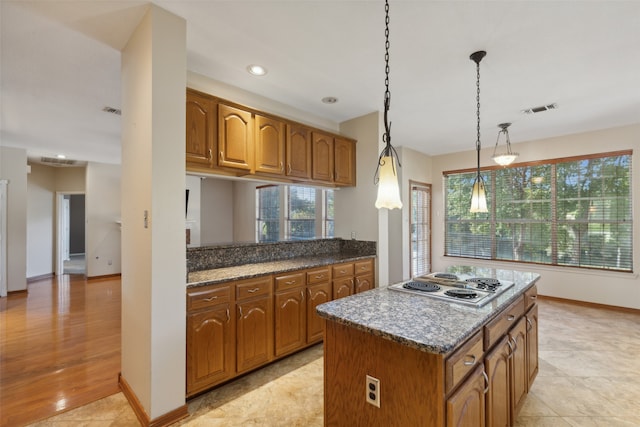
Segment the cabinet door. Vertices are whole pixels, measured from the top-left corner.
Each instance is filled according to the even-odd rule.
[[[215,147],[216,113],[216,103],[210,98],[191,91],[187,91],[186,98],[186,163],[208,167],[213,166]]]
[[[255,155],[256,161],[255,168],[256,172],[261,172],[278,175],[284,175],[285,145],[285,126],[283,122],[275,119],[259,115],[255,115],[255,127],[256,131],[255,146]]]
[[[222,104],[218,104],[218,165],[220,166],[246,170],[253,170],[253,161],[254,157],[253,144],[253,122],[251,113],[237,108]]]
[[[307,343],[317,342],[323,339],[324,327],[324,321],[316,312],[316,307],[320,304],[327,302],[331,300],[331,284],[327,282],[309,286],[308,285],[307,312]]]
[[[373,289],[373,276],[371,275],[366,275],[364,276],[359,276],[355,277],[355,287],[354,292],[357,293],[363,292],[368,290]]]
[[[307,179],[311,179],[311,165],[312,161],[311,138],[311,133],[309,129],[301,126],[287,125],[286,152],[286,175],[299,178]]]
[[[530,389],[536,376],[537,376],[539,363],[538,360],[538,307],[536,303],[526,314],[527,330],[526,336],[527,338],[526,342],[527,354],[527,369],[528,375],[527,390]]]
[[[231,307],[228,303],[201,312],[188,315],[187,320],[187,334],[186,338],[187,348],[187,395],[191,395],[199,391],[206,389],[231,377],[235,374],[235,335],[233,325],[234,320],[230,311]]]
[[[337,299],[352,295],[354,294],[354,281],[353,277],[348,277],[340,279],[333,281],[333,299]]]
[[[355,142],[345,139],[335,138],[334,147],[334,164],[335,168],[334,179],[335,183],[341,185],[352,186],[356,186],[356,149]]]
[[[505,336],[485,358],[485,370],[488,377],[489,385],[486,397],[486,423],[487,427],[509,427],[511,418],[510,413],[510,368],[511,348],[509,345],[508,337]]]
[[[525,317],[521,317],[515,326],[510,331],[508,336],[514,347],[511,360],[511,383],[512,387],[511,398],[511,421],[512,425],[524,401],[527,391],[527,383],[528,375],[526,365],[526,322]]]
[[[306,313],[305,288],[300,287],[281,292],[275,293],[275,355],[280,356],[291,352],[303,347],[306,343]]]
[[[334,166],[334,141],[333,137],[328,135],[317,132],[312,132],[312,179],[327,182],[333,182]]]
[[[236,347],[237,369],[238,373],[246,371],[271,361],[273,357],[273,321],[271,297],[263,297],[237,303],[238,319],[236,333]]]
[[[483,365],[481,364],[461,386],[446,400],[446,407],[447,427],[454,427],[467,426],[470,427],[481,427],[485,426],[485,380],[483,374]]]

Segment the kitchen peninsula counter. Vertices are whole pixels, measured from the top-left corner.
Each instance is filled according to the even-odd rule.
[[[538,308],[536,303],[538,274],[518,271],[464,266],[449,267],[445,272],[511,281],[515,284],[480,308],[449,301],[383,288],[379,288],[319,305],[316,310],[325,321],[324,346],[324,426],[417,426],[430,427],[459,426],[513,426],[538,371]]]

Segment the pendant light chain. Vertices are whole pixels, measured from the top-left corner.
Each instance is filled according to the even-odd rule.
[[[389,76],[390,69],[389,64],[389,49],[390,45],[389,38],[389,6],[388,1],[385,1],[385,86],[386,90],[385,91],[384,100],[385,110],[387,110],[390,103]]]
[[[477,79],[476,83],[477,89],[477,94],[476,98],[477,104],[477,139],[476,143],[477,149],[480,149],[480,140],[481,142],[480,135],[480,69],[479,62],[477,62]]]

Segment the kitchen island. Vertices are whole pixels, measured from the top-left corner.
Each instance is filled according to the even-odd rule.
[[[540,275],[518,271],[453,265],[446,272],[496,278],[514,282],[513,286],[482,307],[471,307],[451,302],[379,288],[346,298],[319,305],[316,312],[325,319],[324,359],[325,369],[325,426],[395,426],[512,425],[538,370],[536,283]]]

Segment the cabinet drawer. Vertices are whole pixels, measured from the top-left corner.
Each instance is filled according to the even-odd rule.
[[[355,275],[362,275],[369,274],[373,272],[373,261],[374,260],[370,259],[369,260],[359,261],[354,263],[355,269]]]
[[[187,311],[192,311],[207,307],[214,306],[223,303],[228,303],[231,298],[231,290],[230,286],[218,286],[214,287],[207,287],[196,289],[187,290]]]
[[[528,311],[530,307],[532,307],[537,301],[537,287],[535,284],[534,286],[527,290],[524,295],[525,301],[525,311]]]
[[[307,271],[306,276],[308,286],[309,285],[319,283],[327,282],[331,280],[331,273],[330,275],[331,270],[329,266],[325,267]]]
[[[507,331],[513,327],[524,313],[524,296],[521,296],[495,318],[488,323],[484,328],[484,349],[487,350],[493,346]]]
[[[305,274],[302,272],[283,276],[279,276],[275,277],[275,287],[276,291],[288,289],[298,287],[305,286]]]
[[[483,353],[483,332],[479,331],[462,346],[448,357],[445,363],[445,393],[449,393],[470,372],[483,363],[482,359]]]
[[[241,300],[263,295],[269,295],[271,292],[271,286],[272,280],[271,276],[261,278],[236,282],[236,299]]]
[[[340,278],[354,275],[354,263],[346,263],[344,264],[340,264],[332,266],[332,274],[334,280]]]

